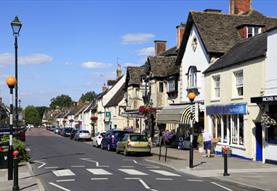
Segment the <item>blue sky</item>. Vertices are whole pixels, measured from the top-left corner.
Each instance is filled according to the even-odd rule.
[[[67,94],[77,101],[81,94],[90,91],[100,92],[102,85],[109,79],[114,79],[117,60],[122,66],[133,65],[139,65],[144,63],[146,56],[153,53],[153,40],[167,40],[168,49],[176,44],[176,25],[186,21],[189,10],[203,10],[209,8],[215,8],[228,12],[229,0],[110,0],[27,0],[23,1],[1,0],[0,5],[0,96],[8,105],[8,89],[4,81],[8,75],[14,75],[14,40],[10,23],[17,15],[23,24],[19,39],[19,97],[22,101],[22,105],[48,106],[51,98],[61,94]],[[253,7],[268,16],[276,16],[277,0],[253,0]]]

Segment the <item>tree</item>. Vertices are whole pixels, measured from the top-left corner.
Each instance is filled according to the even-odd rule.
[[[41,124],[40,114],[39,113],[37,109],[33,106],[27,106],[25,109],[25,120],[26,124],[34,124],[32,125],[37,126]]]
[[[69,107],[73,105],[73,102],[70,96],[66,95],[62,95],[64,94],[61,95],[51,99],[50,107],[53,109],[55,109],[57,106],[61,108],[65,107]]]
[[[82,102],[89,101],[91,101],[96,98],[97,94],[93,91],[90,91],[88,92],[84,94],[83,93],[80,99]]]
[[[44,112],[49,108],[44,106],[40,106],[35,108],[38,110],[41,121],[42,120]]]

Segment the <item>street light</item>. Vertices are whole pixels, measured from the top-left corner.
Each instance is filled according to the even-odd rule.
[[[189,99],[191,103],[191,111],[190,115],[191,113],[190,118],[191,118],[190,121],[190,151],[189,166],[191,168],[193,168],[193,137],[194,133],[193,124],[193,104],[194,100],[196,97],[196,93],[193,91],[189,91],[187,96]]]
[[[8,180],[12,180],[13,178],[13,88],[16,86],[17,82],[15,77],[11,76],[10,76],[6,79],[6,83],[10,89],[10,120],[9,125],[10,129],[9,136],[9,142],[8,159]]]
[[[11,21],[11,25],[13,32],[13,33],[15,40],[14,44],[15,48],[15,78],[17,82],[15,86],[15,116],[16,128],[18,124],[18,44],[17,40],[19,35],[20,29],[21,31],[22,24],[17,16],[16,16],[12,22]]]

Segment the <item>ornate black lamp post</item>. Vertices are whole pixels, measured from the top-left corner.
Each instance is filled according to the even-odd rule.
[[[10,89],[10,120],[9,125],[10,129],[9,138],[9,142],[8,159],[8,180],[12,180],[13,178],[13,89],[16,85],[17,82],[15,77],[11,76],[9,76],[6,80],[6,82],[8,86]]]
[[[18,38],[20,30],[21,30],[22,24],[17,16],[16,16],[12,22],[11,23],[11,28],[12,26],[13,33],[15,40],[14,47],[15,45],[15,78],[17,82],[15,88],[15,124],[17,128],[18,122]]]
[[[193,138],[194,134],[193,121],[193,108],[194,100],[196,97],[196,93],[194,91],[190,91],[187,96],[189,99],[191,103],[191,113],[190,128],[190,151],[189,164],[189,168],[193,168]]]

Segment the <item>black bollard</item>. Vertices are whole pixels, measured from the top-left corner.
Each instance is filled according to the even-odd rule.
[[[223,176],[229,176],[230,174],[228,172],[228,148],[225,147],[223,150],[224,154],[223,152],[224,162],[224,171]]]
[[[19,191],[18,178],[18,166],[19,160],[18,155],[18,151],[14,151],[14,178],[13,191]]]

